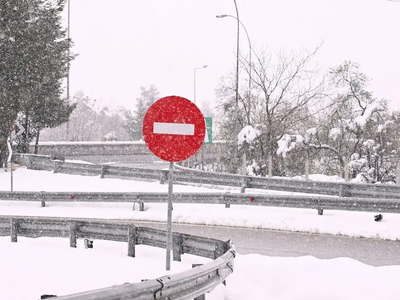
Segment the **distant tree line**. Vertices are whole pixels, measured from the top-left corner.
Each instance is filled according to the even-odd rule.
[[[158,89],[153,84],[148,87],[140,86],[140,95],[136,100],[135,109],[131,110],[121,107],[112,107],[105,105],[98,101],[87,96],[83,92],[79,92],[70,100],[76,107],[70,117],[68,124],[68,138],[67,135],[67,122],[55,128],[43,130],[41,137],[41,141],[138,141],[143,140],[142,129],[144,116],[150,106],[160,98]],[[212,112],[207,103],[203,103],[202,108],[204,115],[213,116]]]
[[[148,88],[140,87],[140,96],[136,100],[136,108],[132,111],[122,107],[110,107],[101,103],[95,99],[92,99],[81,92],[77,93],[71,100],[76,107],[70,117],[68,124],[64,124],[55,128],[45,130],[42,135],[42,140],[49,141],[131,141],[138,141],[143,139],[142,134],[142,120],[147,110],[155,101],[159,99],[159,93],[156,86],[152,85]],[[67,125],[68,127],[68,138],[67,135]]]

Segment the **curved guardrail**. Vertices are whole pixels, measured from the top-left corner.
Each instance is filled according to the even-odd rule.
[[[126,300],[135,299],[151,300],[158,299],[192,299],[212,290],[233,272],[235,252],[233,245],[230,241],[226,242],[214,239],[178,233],[173,233],[173,259],[179,261],[182,254],[186,253],[215,259],[208,263],[183,272],[137,283],[132,283],[58,297],[54,299],[67,300],[111,300],[122,299]],[[38,217],[0,216],[0,236],[11,235],[11,242],[17,242],[18,236],[35,237],[69,237],[71,247],[76,247],[77,238],[85,238],[127,242],[128,248],[128,256],[135,257],[135,245],[143,244],[155,247],[166,248],[166,231],[156,229],[134,226],[131,222],[124,221],[98,220]]]
[[[200,171],[181,167],[176,165],[177,170],[174,174],[174,182],[181,183],[197,183],[228,186],[241,187],[241,191],[245,192],[246,188],[251,188],[292,192],[345,197],[378,198],[395,199],[400,199],[400,185],[364,184],[354,184],[339,182],[320,182],[306,181],[282,178],[256,177]],[[17,154],[12,157],[19,163],[26,166],[31,169],[40,170],[54,170],[54,172],[60,172],[69,174],[86,175],[95,175],[103,177],[110,176],[141,178],[159,180],[163,184],[168,178],[168,170],[160,170],[137,168],[132,168],[113,166],[64,162],[57,160],[50,160],[50,156],[31,155],[23,154]]]

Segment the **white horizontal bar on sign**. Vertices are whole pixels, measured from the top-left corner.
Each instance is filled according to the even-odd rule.
[[[194,124],[190,124],[172,123],[168,123],[154,122],[153,129],[153,133],[158,134],[164,134],[183,135],[194,135]]]

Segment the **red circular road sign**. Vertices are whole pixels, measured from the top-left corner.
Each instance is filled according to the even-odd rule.
[[[201,112],[194,103],[185,98],[177,96],[169,96],[160,99],[153,104],[147,111],[144,117],[143,124],[143,136],[146,143],[150,150],[158,157],[166,161],[175,162],[186,160],[197,152],[200,148],[203,142],[205,135],[205,123],[204,118]]]

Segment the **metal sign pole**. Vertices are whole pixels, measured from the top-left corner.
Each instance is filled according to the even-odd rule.
[[[168,196],[167,228],[167,232],[166,251],[166,270],[169,271],[170,269],[171,261],[172,239],[172,209],[173,187],[173,163],[171,160],[169,167],[169,171],[168,175],[169,175]]]
[[[142,129],[143,137],[150,151],[162,160],[170,162],[169,173],[167,230],[166,253],[166,270],[169,271],[171,266],[171,254],[173,246],[172,235],[172,220],[173,176],[173,162],[184,161],[196,153],[200,148],[204,140],[205,132],[205,123],[203,114],[193,102],[185,98],[177,96],[168,96],[158,100],[149,107],[143,119],[143,125]]]

